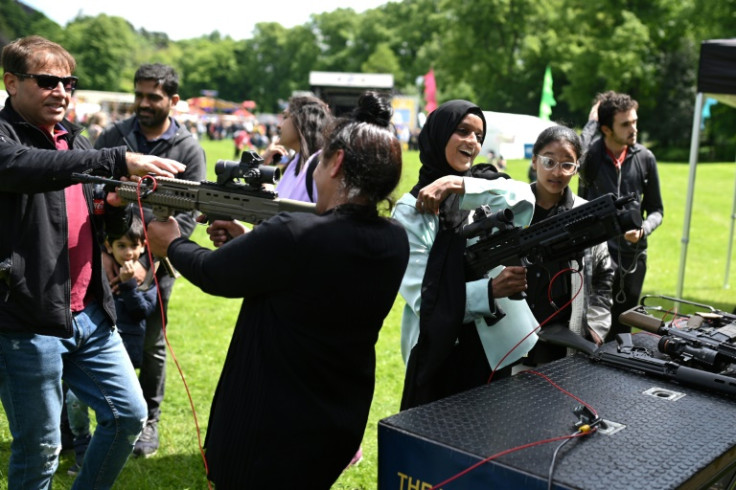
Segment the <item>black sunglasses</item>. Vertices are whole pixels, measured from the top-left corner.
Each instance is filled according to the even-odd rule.
[[[63,77],[41,74],[12,73],[22,79],[27,78],[31,78],[35,80],[39,88],[50,90],[55,89],[58,85],[61,82],[66,92],[74,93],[79,78],[74,76]]]

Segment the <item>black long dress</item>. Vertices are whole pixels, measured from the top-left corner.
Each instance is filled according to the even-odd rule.
[[[374,210],[356,206],[343,206],[320,216],[304,214],[281,214],[261,224],[252,231],[213,251],[181,238],[173,242],[168,251],[172,263],[189,280],[209,294],[244,299],[212,405],[205,445],[210,477],[218,490],[236,488],[330,488],[359,447],[367,421],[375,383],[375,344],[384,319],[392,307],[409,258],[407,235],[397,223],[378,217]]]

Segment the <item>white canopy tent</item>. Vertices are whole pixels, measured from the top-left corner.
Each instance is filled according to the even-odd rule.
[[[521,114],[482,111],[486,120],[487,131],[480,155],[485,157],[489,150],[493,150],[497,156],[502,156],[506,159],[522,159],[531,158],[531,148],[542,131],[550,126],[556,125],[556,123],[533,116]]]
[[[701,45],[700,59],[698,75],[698,83],[693,121],[689,166],[689,179],[683,232],[680,264],[677,287],[677,297],[681,298],[683,293],[684,278],[691,219],[696,171],[698,156],[703,103],[704,97],[709,97],[736,108],[736,38],[732,39],[704,41]],[[724,287],[728,285],[728,278],[734,231],[734,220],[736,220],[736,188],[731,216],[731,223],[725,275]]]

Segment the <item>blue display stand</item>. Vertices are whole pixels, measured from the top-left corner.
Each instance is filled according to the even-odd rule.
[[[553,470],[553,489],[639,489],[708,488],[716,482],[731,481],[736,463],[736,400],[657,378],[596,364],[582,356],[562,359],[537,370],[595,409],[600,417],[609,422],[607,433],[598,432],[566,443],[558,453]],[[540,376],[528,373],[521,374],[383,419],[378,426],[379,465],[378,488],[384,490],[426,490],[459,474],[487,457],[534,442],[572,434],[579,419],[574,411],[580,403],[554,387]],[[478,467],[442,487],[446,489],[546,489],[553,454],[560,442],[551,442],[508,453]]]

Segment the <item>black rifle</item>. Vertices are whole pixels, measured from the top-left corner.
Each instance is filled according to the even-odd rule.
[[[575,257],[587,248],[618,236],[629,230],[641,227],[641,214],[634,194],[619,198],[609,193],[584,204],[543,220],[526,228],[513,226],[513,213],[509,208],[492,214],[488,206],[482,206],[474,211],[474,222],[462,228],[465,238],[479,237],[478,242],[466,248],[465,257],[466,278],[471,280],[483,278],[487,272],[499,265],[529,265],[546,261],[567,259]],[[627,207],[628,202],[634,204]]]
[[[645,349],[634,347],[630,334],[618,334],[616,338],[617,342],[617,352],[608,352],[600,349],[590,358],[594,361],[631,370],[644,372],[655,376],[673,380],[689,385],[732,395],[736,395],[736,378],[683,365],[670,359],[664,359],[653,356]]]
[[[616,348],[612,347],[612,341],[599,347],[563,326],[555,325],[540,330],[538,334],[541,340],[553,344],[572,348],[586,353],[591,361],[636,372],[641,372],[687,385],[736,396],[736,378],[728,375],[708,371],[680,364],[668,356],[658,357],[646,346],[635,346],[631,334],[617,334],[616,339]]]
[[[629,326],[636,327],[661,336],[658,345],[658,350],[683,364],[715,372],[722,372],[730,368],[736,361],[736,315],[724,312],[707,305],[665,296],[645,296],[640,300],[640,305],[621,314],[620,321]],[[686,304],[707,310],[690,315],[686,315],[673,311],[665,311],[661,306],[647,306],[647,301],[652,298],[656,298],[680,304]],[[651,313],[670,314],[674,317],[670,322],[666,322]]]
[[[264,184],[274,184],[281,174],[278,168],[262,165],[263,159],[251,150],[243,154],[240,162],[221,160],[216,163],[215,170],[217,177],[217,183],[208,181],[196,182],[179,179],[145,176],[140,183],[130,181],[126,182],[78,173],[72,174],[72,179],[78,182],[104,184],[109,191],[115,189],[122,199],[129,202],[137,202],[139,195],[142,203],[150,205],[157,220],[165,220],[176,211],[198,211],[204,214],[210,222],[217,219],[228,220],[237,219],[249,223],[256,224],[281,212],[315,212],[315,205],[299,201],[279,198],[275,191],[262,188]]]

